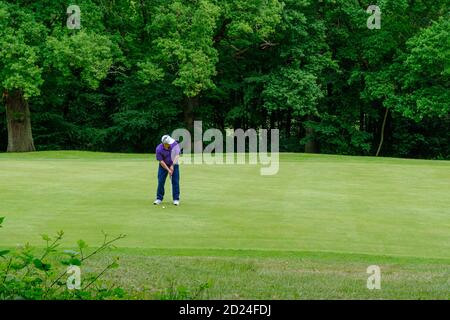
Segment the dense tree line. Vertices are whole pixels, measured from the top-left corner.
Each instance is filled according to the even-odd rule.
[[[180,127],[192,128],[194,120],[201,119],[205,128],[279,128],[283,141],[280,150],[345,154],[435,158],[450,158],[450,18],[447,0],[380,0],[376,1],[336,0],[75,0],[81,11],[81,29],[67,28],[67,7],[75,1],[51,0],[0,0],[0,118],[0,150],[16,151],[70,149],[129,152],[150,152],[161,135]],[[368,5],[377,5],[381,10],[381,29],[368,29]]]

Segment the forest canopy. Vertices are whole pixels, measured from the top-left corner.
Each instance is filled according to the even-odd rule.
[[[281,136],[281,151],[444,159],[450,159],[450,16],[447,0],[380,0],[376,1],[338,0],[80,0],[73,1],[52,0],[0,0],[0,151],[60,150],[64,149],[121,152],[151,152],[161,136],[181,127],[192,129],[194,120],[202,120],[204,129],[217,128],[224,131],[228,128],[278,128]],[[366,10],[371,5],[379,6],[381,18],[379,28],[368,28],[368,20],[372,14]],[[80,8],[80,28],[69,28],[67,20],[73,16],[66,8],[74,4]]]

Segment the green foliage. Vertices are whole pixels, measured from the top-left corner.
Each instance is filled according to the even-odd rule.
[[[51,35],[47,40],[47,51],[45,55],[46,60],[45,67],[54,69],[60,72],[66,82],[68,78],[79,74],[79,79],[89,87],[94,89],[98,88],[100,81],[105,78],[112,64],[111,41],[105,36],[81,31],[71,36],[64,36],[59,39]]]
[[[444,146],[450,144],[447,135],[437,134],[445,131],[450,113],[449,106],[449,21],[447,0],[389,0],[377,1],[382,13],[380,29],[369,30],[366,26],[368,1],[326,0],[255,0],[156,0],[103,2],[83,0],[77,2],[81,9],[81,30],[67,30],[66,1],[27,1],[0,0],[0,92],[3,96],[12,90],[20,90],[29,101],[35,144],[39,150],[69,149],[102,151],[149,152],[162,134],[187,125],[186,106],[194,100],[194,119],[201,119],[207,128],[279,128],[286,144],[280,148],[285,151],[302,151],[306,142],[315,141],[324,153],[374,155],[378,146],[385,109],[389,109],[382,155],[432,158],[449,156]],[[4,121],[0,121],[0,148],[5,149],[7,142],[7,129]],[[425,123],[433,122],[434,131],[426,130]],[[0,117],[6,115],[0,101]],[[413,148],[408,133],[415,142]]]
[[[216,22],[219,15],[219,8],[209,1],[204,0],[192,1],[184,1],[174,0],[157,8],[151,23],[147,28],[150,33],[156,35],[153,45],[156,49],[154,60],[164,64],[168,72],[175,74],[174,85],[181,88],[186,95],[192,97],[207,89],[215,87],[211,79],[216,73],[215,66],[218,60],[218,53],[213,47],[213,38]],[[147,62],[140,67],[152,78],[161,78],[163,70],[153,63]]]
[[[305,123],[306,126],[314,129],[314,138],[321,144],[321,152],[329,154],[341,154],[354,155],[363,154],[365,155],[369,153],[371,147],[369,142],[371,137],[369,133],[360,130],[356,127],[349,124],[338,117],[329,115],[323,115],[319,121],[309,121]],[[304,145],[307,141],[307,137],[301,141]]]
[[[102,29],[100,21],[102,17],[94,12],[102,12],[89,1],[81,1],[80,5],[83,5],[83,15],[89,30],[72,33],[61,25],[56,25],[55,20],[59,17],[64,18],[65,12],[60,9],[65,7],[55,2],[44,4],[14,4],[4,1],[0,1],[0,89],[7,90],[21,90],[27,99],[40,94],[40,86],[52,76],[54,71],[60,71],[62,78],[60,82],[68,82],[70,77],[77,78],[91,88],[97,88],[101,80],[105,78],[112,64],[112,50],[117,54],[117,47],[114,47],[108,36],[96,33]],[[54,17],[51,23],[46,19]]]
[[[447,117],[450,113],[450,17],[449,15],[442,17],[428,28],[422,30],[407,42],[407,52],[402,56],[402,60],[404,71],[397,76],[401,89],[400,94],[392,98],[392,104],[395,109],[402,113],[407,117],[419,121],[425,117]]]
[[[54,238],[44,234],[41,238],[47,243],[42,253],[27,244],[17,250],[0,250],[0,300],[11,300],[24,299],[29,300],[60,299],[116,299],[125,297],[126,293],[123,289],[115,287],[107,288],[101,286],[99,279],[106,271],[119,267],[116,258],[97,274],[83,274],[83,280],[86,284],[72,290],[68,288],[67,271],[67,266],[76,266],[81,267],[88,259],[109,248],[117,241],[124,238],[124,234],[110,240],[105,233],[103,245],[89,253],[86,252],[87,245],[83,240],[78,241],[78,251],[71,250],[57,251],[64,234],[61,230]],[[0,228],[5,218],[0,216]]]
[[[22,10],[18,6],[6,4],[0,0],[0,91],[17,90],[21,90],[26,98],[41,94],[39,88],[43,81],[42,76],[42,71],[38,63],[39,41],[42,38],[41,33],[46,29],[35,21],[33,15]]]

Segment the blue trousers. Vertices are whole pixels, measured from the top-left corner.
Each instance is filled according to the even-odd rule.
[[[162,201],[164,197],[165,193],[165,184],[168,174],[168,172],[160,165],[159,164],[158,173],[158,182],[157,195],[157,199]],[[180,196],[180,191],[179,182],[180,178],[179,169],[179,165],[174,165],[174,171],[172,177],[172,192],[173,200],[179,200]]]

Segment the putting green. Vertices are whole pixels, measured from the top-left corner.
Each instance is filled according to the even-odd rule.
[[[42,244],[40,233],[52,234],[61,229],[65,231],[64,244],[72,245],[80,238],[94,246],[102,241],[102,230],[110,234],[126,233],[128,237],[117,244],[121,248],[156,249],[230,249],[253,250],[331,252],[434,258],[450,258],[450,162],[293,154],[281,154],[280,172],[274,176],[261,176],[258,165],[186,165],[181,168],[181,207],[171,205],[169,180],[166,186],[165,208],[152,206],[156,187],[157,164],[153,155],[133,155],[75,152],[38,152],[29,154],[0,154],[0,216],[6,216],[4,227],[0,232],[0,247],[11,246],[29,241],[36,246]]]

